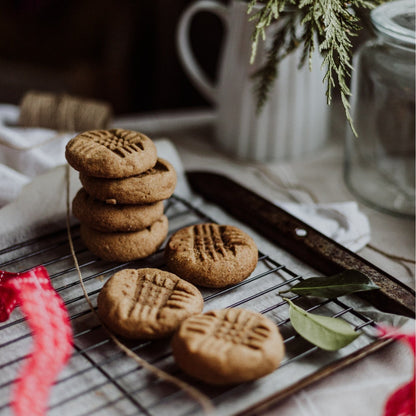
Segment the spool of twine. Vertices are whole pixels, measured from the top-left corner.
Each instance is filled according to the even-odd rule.
[[[23,127],[42,127],[60,131],[81,131],[97,129],[106,129],[111,121],[112,115],[112,109],[109,104],[101,101],[76,97],[65,94],[58,94],[33,91],[28,91],[23,98],[20,105],[20,115],[18,123]]]

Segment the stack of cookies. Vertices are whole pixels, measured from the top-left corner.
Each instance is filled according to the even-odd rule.
[[[72,208],[74,216],[78,218],[81,224],[81,237],[89,250],[104,260],[124,262],[146,257],[155,252],[166,238],[168,230],[168,219],[163,213],[163,201],[171,196],[176,186],[176,174],[172,165],[167,161],[157,157],[156,148],[152,140],[143,134],[128,130],[112,129],[88,131],[80,134],[69,141],[66,147],[66,159],[71,166],[80,172],[80,180],[83,186],[73,200]]]

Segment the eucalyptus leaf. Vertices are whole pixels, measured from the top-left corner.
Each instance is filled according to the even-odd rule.
[[[356,270],[348,270],[335,275],[327,277],[312,277],[304,280],[292,287],[289,291],[296,294],[330,298],[333,298],[357,292],[378,289],[379,287],[370,280],[367,276]]]
[[[308,341],[324,350],[331,351],[335,351],[347,345],[356,339],[361,334],[353,330],[352,326],[344,320],[340,318],[334,318],[310,313],[297,306],[288,299],[284,299],[289,303],[290,307],[289,313],[291,324],[298,333],[300,335]]]

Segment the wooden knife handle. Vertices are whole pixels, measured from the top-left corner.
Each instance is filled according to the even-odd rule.
[[[234,217],[248,225],[272,242],[278,245],[305,263],[326,275],[335,274],[348,269],[356,269],[363,273],[379,286],[380,290],[365,292],[359,294],[379,309],[387,312],[401,314],[411,317],[415,317],[415,292],[401,282],[353,252],[344,247],[262,197],[224,176],[214,173],[198,171],[191,171],[186,173],[190,184],[194,191],[222,208]]]

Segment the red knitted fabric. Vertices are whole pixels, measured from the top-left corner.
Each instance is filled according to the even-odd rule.
[[[67,312],[62,300],[52,287],[47,271],[42,265],[23,273],[11,273],[0,271],[0,322],[8,319],[15,306],[19,306],[25,315],[33,336],[33,345],[31,354],[21,370],[14,386],[12,401],[12,408],[16,416],[25,416],[29,415],[38,416],[45,415],[49,396],[49,391],[57,376],[71,355],[72,347],[72,332]]]
[[[416,416],[415,406],[416,372],[416,334],[407,334],[393,328],[381,327],[379,330],[380,336],[396,339],[406,343],[410,348],[413,354],[413,377],[409,382],[400,387],[389,396],[386,402],[383,416]]]

